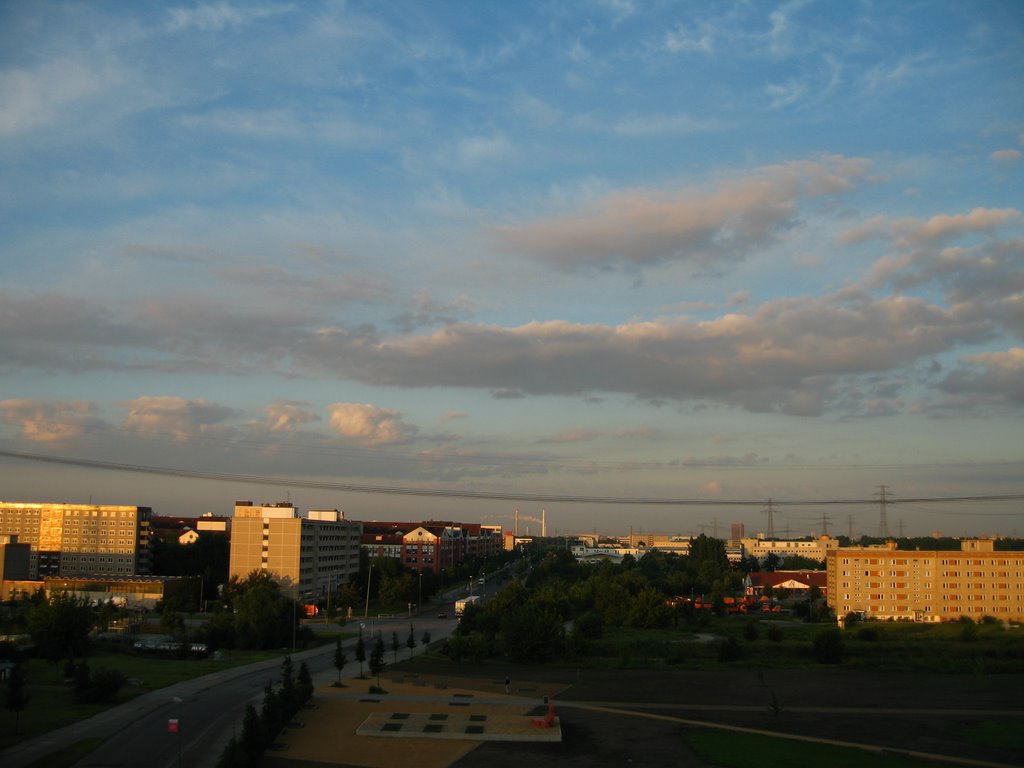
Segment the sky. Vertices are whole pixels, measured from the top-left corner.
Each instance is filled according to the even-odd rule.
[[[351,519],[482,521],[537,534],[543,509],[548,532],[720,533],[742,521],[748,534],[766,530],[771,499],[775,534],[879,533],[884,496],[889,532],[1024,535],[1024,9],[1020,2],[364,2],[58,3],[0,3],[0,500],[148,505],[158,514],[230,514],[235,499],[290,500],[301,508],[339,508]],[[83,461],[181,471],[178,477],[84,465]],[[1009,501],[953,499],[1016,495]]]

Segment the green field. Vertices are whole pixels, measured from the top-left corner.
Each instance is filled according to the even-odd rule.
[[[812,649],[814,638],[835,625],[730,616],[712,619],[697,626],[657,629],[608,628],[599,638],[589,641],[578,663],[594,667],[644,668],[664,666],[677,669],[716,669],[725,665],[760,669],[813,667],[818,665]],[[936,624],[931,625],[895,622],[879,622],[856,625],[842,632],[844,651],[841,666],[852,668],[898,672],[936,672],[961,674],[1024,672],[1024,628],[984,625]],[[719,646],[723,638],[735,638],[737,656],[727,662],[719,658]]]

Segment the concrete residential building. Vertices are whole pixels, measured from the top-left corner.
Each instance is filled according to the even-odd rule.
[[[739,540],[746,555],[756,557],[761,564],[769,555],[774,554],[781,560],[788,556],[800,556],[824,562],[828,552],[838,549],[839,545],[839,540],[824,536],[814,539],[784,539],[744,538]]]
[[[0,502],[0,534],[16,535],[19,543],[29,544],[29,577],[36,580],[49,576],[73,577],[106,574],[125,576],[150,573],[150,519],[153,511],[148,507],[130,506]]]
[[[358,522],[345,520],[343,513],[337,510],[311,510],[302,518],[292,504],[253,505],[252,501],[238,501],[235,506],[231,529],[229,575],[243,579],[255,570],[268,572],[278,581],[286,592],[295,597],[319,597],[347,582],[358,573],[362,525]]]
[[[984,616],[991,616],[1004,621],[1024,621],[1024,551],[995,551],[993,540],[962,540],[960,551],[912,551],[896,550],[894,542],[884,546],[840,548],[829,552],[827,560],[828,603],[840,620],[853,611],[867,618],[925,621],[957,620],[965,616],[977,620]]]

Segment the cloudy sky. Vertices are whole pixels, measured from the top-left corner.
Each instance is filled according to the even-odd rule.
[[[406,519],[428,516],[510,523],[517,505],[525,527],[546,508],[549,531],[693,533],[743,520],[749,533],[767,527],[761,504],[780,499],[775,532],[878,532],[878,504],[785,506],[785,501],[872,500],[886,485],[890,529],[1024,535],[1022,501],[911,503],[900,499],[1019,494],[1024,490],[1024,7],[1019,3],[688,3],[611,1],[553,3],[3,3],[0,10],[0,449],[7,452],[271,479],[281,486],[158,476],[0,457],[0,499],[148,504],[159,514],[228,513],[235,497],[343,508],[351,518]],[[346,485],[507,495],[522,500],[450,499],[345,491]],[[703,500],[724,506],[593,502],[606,498]],[[579,503],[543,501],[544,496],[587,497]]]

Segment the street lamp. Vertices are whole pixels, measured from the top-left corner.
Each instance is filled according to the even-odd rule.
[[[371,562],[369,566],[367,587],[366,602],[364,612],[364,618],[368,617],[368,609],[370,594],[370,587],[372,579],[372,573],[373,565]]]
[[[422,587],[423,571],[421,566],[419,573],[419,581],[418,606],[422,609],[423,602],[422,599]]]

